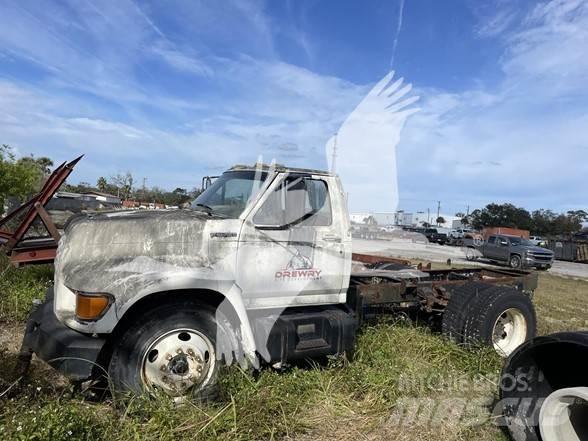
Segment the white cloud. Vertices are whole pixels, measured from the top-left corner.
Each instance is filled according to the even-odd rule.
[[[207,76],[213,76],[213,69],[203,61],[191,56],[189,56],[182,52],[169,47],[169,44],[156,44],[151,49],[154,54],[160,57],[171,66],[181,71]]]
[[[417,90],[423,98],[422,111],[409,120],[400,147],[401,198],[403,188],[407,198],[445,198],[452,206],[478,205],[495,200],[511,200],[531,207],[559,208],[574,207],[585,198],[585,178],[588,174],[588,111],[585,106],[587,94],[588,63],[580,56],[587,49],[588,9],[586,2],[555,2],[539,5],[527,15],[521,28],[510,31],[504,39],[506,46],[501,63],[505,78],[495,87],[466,90],[459,93],[449,93],[439,90]]]

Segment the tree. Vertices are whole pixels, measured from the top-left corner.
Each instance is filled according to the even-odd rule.
[[[195,187],[188,193],[189,199],[189,200],[193,200],[197,198],[202,192],[202,189],[198,188],[199,187]]]
[[[99,177],[99,178],[97,181],[97,187],[99,191],[104,192],[105,192],[108,185],[108,184],[105,178],[103,177]]]
[[[129,199],[131,196],[134,179],[131,173],[127,171],[125,174],[118,174],[110,178],[112,184],[116,187],[117,191],[117,196],[124,200]]]
[[[377,225],[377,222],[375,218],[371,215],[364,219],[364,223],[368,225]]]
[[[0,214],[4,213],[5,202],[9,196],[17,199],[21,202],[39,189],[48,164],[53,162],[47,158],[38,158],[44,160],[40,162],[32,157],[21,158],[17,160],[10,146],[3,144],[0,148]]]
[[[530,213],[526,210],[508,203],[502,204],[491,203],[482,209],[477,209],[472,212],[470,216],[470,220],[471,224],[474,228],[481,229],[485,227],[505,227],[518,228],[528,230],[532,230],[533,222]]]
[[[179,206],[190,200],[191,198],[186,189],[182,188],[176,188],[170,193],[165,193],[164,195],[165,203],[168,205]]]
[[[36,158],[31,154],[30,156],[19,159],[19,161],[29,167],[38,168],[40,172],[44,175],[49,175],[54,164],[52,160],[46,157],[42,157]]]
[[[440,216],[436,218],[436,223],[437,225],[442,224],[444,224],[446,222],[444,218],[445,217]]]

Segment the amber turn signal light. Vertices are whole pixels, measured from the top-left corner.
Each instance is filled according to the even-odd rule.
[[[92,294],[77,292],[76,299],[76,318],[83,320],[96,320],[102,316],[110,304],[110,298],[108,295],[100,294]]]

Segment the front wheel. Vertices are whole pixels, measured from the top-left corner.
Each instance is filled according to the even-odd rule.
[[[516,255],[512,255],[509,260],[509,264],[511,268],[516,269],[522,268],[521,267],[521,265],[522,261],[520,256]]]
[[[217,392],[217,378],[223,350],[219,350],[218,337],[224,341],[228,339],[226,324],[219,323],[218,316],[214,311],[195,304],[169,305],[154,309],[141,316],[141,320],[129,327],[114,347],[108,371],[114,392],[153,393],[163,393],[175,399],[191,399],[205,400],[213,398]]]

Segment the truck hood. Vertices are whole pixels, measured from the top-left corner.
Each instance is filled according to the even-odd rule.
[[[129,210],[100,213],[88,213],[72,217],[64,228],[65,236],[93,233],[84,238],[90,244],[134,243],[143,242],[149,238],[167,242],[173,242],[184,238],[185,228],[176,229],[181,226],[188,227],[202,226],[205,221],[211,218],[205,212],[189,210]]]
[[[187,210],[146,211],[123,211],[99,214],[76,215],[66,226],[64,234],[60,242],[56,259],[56,282],[61,282],[68,288],[91,292],[111,289],[112,285],[123,283],[132,275],[169,274],[175,270],[202,268],[209,267],[207,241],[203,239],[206,223],[213,218],[202,212]]]
[[[525,246],[524,249],[528,252],[530,252],[540,254],[544,254],[553,255],[553,252],[550,250],[537,246]]]

